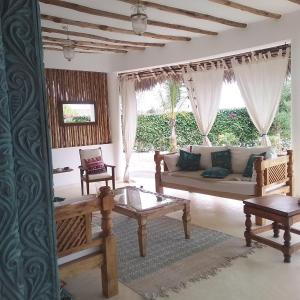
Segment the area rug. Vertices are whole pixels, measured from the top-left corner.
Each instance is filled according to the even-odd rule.
[[[147,228],[148,230],[147,257],[140,257],[139,253],[137,231],[137,224],[136,220],[120,215],[114,213],[113,218],[113,229],[118,241],[118,265],[119,279],[122,283],[147,299],[154,299],[158,297],[168,296],[170,291],[177,292],[186,287],[187,283],[209,278],[216,275],[222,268],[230,266],[232,261],[239,257],[244,257],[253,252],[254,248],[247,248],[243,239],[238,238],[213,230],[193,225],[191,227],[191,239],[187,240],[184,237],[183,227],[182,222],[176,219],[165,217],[150,221]],[[93,231],[99,230],[99,216],[93,217]]]

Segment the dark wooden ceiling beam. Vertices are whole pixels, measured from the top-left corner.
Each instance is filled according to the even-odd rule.
[[[300,0],[290,0],[288,1],[292,2],[296,4],[300,4]]]
[[[129,51],[125,50],[122,50],[106,48],[97,47],[83,46],[73,44],[75,49],[91,50],[100,51],[104,51],[118,53],[126,53]],[[64,45],[64,43],[52,42],[43,41],[43,45],[54,46],[58,46],[63,47]]]
[[[66,24],[75,26],[83,28],[89,28],[94,29],[111,32],[118,33],[133,35],[136,35],[133,30],[129,30],[105,25],[97,24],[69,19],[63,18],[42,14],[41,13],[41,18],[44,20],[50,21],[61,24]],[[191,39],[190,37],[169,35],[165,35],[148,32],[143,33],[143,37],[149,37],[155,39],[159,39],[175,41],[190,41]]]
[[[253,7],[247,6],[233,1],[221,0],[209,0],[212,2],[226,6],[232,8],[247,12],[258,15],[262,16],[276,19],[280,19],[282,15],[274,13],[265,10],[257,9]]]
[[[244,28],[247,27],[247,24],[239,22],[232,21],[227,19],[221,18],[206,14],[202,13],[178,8],[164,5],[148,1],[138,1],[145,6],[163,11],[186,16],[189,17],[215,22],[234,27]],[[136,4],[136,0],[119,0],[119,1],[131,4]]]
[[[112,39],[104,37],[97,35],[80,32],[75,31],[71,31],[69,30],[68,32],[70,36],[82,37],[88,39],[99,40],[115,44],[128,45],[146,47],[163,47],[166,45],[163,43],[155,43],[139,42],[135,42],[120,40]],[[46,27],[42,27],[42,32],[59,34],[66,35],[66,31],[65,30],[52,28]]]
[[[130,16],[104,11],[81,5],[69,2],[58,0],[39,0],[41,3],[53,5],[69,9],[74,10],[78,12],[85,13],[92,15],[114,19],[131,22]],[[179,30],[196,33],[202,34],[213,35],[219,34],[216,32],[192,27],[176,24],[167,23],[148,19],[148,24],[150,25],[172,29]]]
[[[124,50],[144,50],[147,48],[143,47],[129,46],[108,44],[104,43],[94,42],[90,41],[76,40],[72,39],[72,41],[75,45],[88,46],[93,46],[97,47],[110,48]],[[59,38],[48,36],[42,35],[43,41],[47,41],[54,42],[65,43],[66,41],[66,39]]]

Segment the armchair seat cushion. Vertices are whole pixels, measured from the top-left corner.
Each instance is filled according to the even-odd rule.
[[[102,172],[104,173],[94,174],[89,174],[88,177],[90,181],[93,180],[107,179],[112,177],[112,175],[106,172]],[[82,177],[86,180],[87,175],[85,175]]]

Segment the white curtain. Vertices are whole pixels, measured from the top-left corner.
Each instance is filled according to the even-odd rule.
[[[131,156],[135,141],[136,136],[137,120],[137,104],[134,80],[128,80],[124,79],[120,81],[120,93],[122,101],[123,128],[123,134],[124,146],[126,165],[124,175],[124,179],[123,177],[124,182],[129,182],[130,177],[129,176],[129,165]]]
[[[244,57],[241,64],[234,59],[232,59],[232,64],[236,80],[246,105],[247,110],[254,124],[258,130],[262,138],[260,143],[264,146],[270,146],[271,143],[267,134],[272,124],[280,102],[281,94],[287,71],[289,52],[284,57],[281,49],[276,57],[272,57],[270,52],[264,56],[252,57],[247,63]]]
[[[224,73],[224,69],[220,67],[217,68],[213,67],[212,69],[203,71],[194,71],[189,68],[188,72],[183,74],[183,79],[186,86],[188,90],[189,98],[191,102],[192,109],[199,130],[203,136],[203,145],[211,146],[211,143],[208,137],[208,135],[214,123],[219,107]]]

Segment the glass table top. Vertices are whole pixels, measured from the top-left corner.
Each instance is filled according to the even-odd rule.
[[[165,206],[171,203],[175,203],[179,201],[184,201],[178,198],[161,195],[146,191],[142,189],[134,187],[124,187],[126,188],[121,188],[114,191],[114,197],[116,205],[130,209],[136,211],[144,211],[153,209]]]

